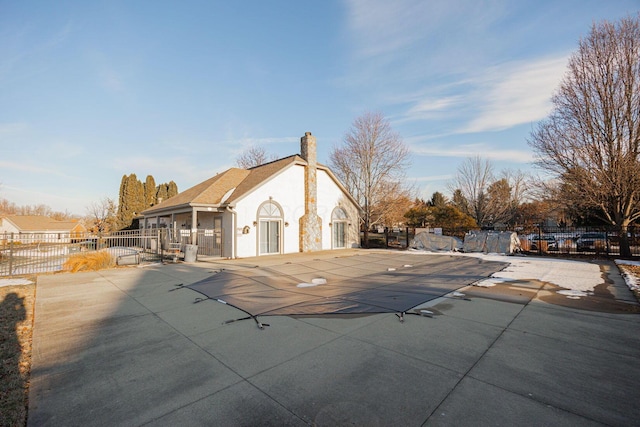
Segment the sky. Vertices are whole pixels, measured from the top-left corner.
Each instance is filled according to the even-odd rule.
[[[21,206],[45,204],[57,211],[86,216],[89,205],[109,197],[117,201],[121,178],[134,172],[141,181],[151,174],[157,183],[176,181],[180,192],[235,165],[236,157],[250,146],[260,146],[276,158],[300,153],[300,137],[309,130],[317,138],[319,162],[328,164],[331,150],[341,145],[354,120],[367,112],[381,112],[411,151],[411,165],[406,174],[418,197],[429,198],[435,190],[450,195],[449,187],[458,167],[468,158],[479,155],[492,161],[496,173],[508,169],[538,174],[527,139],[537,123],[551,113],[551,97],[565,74],[567,60],[594,23],[638,14],[639,0],[432,1],[416,0],[236,1],[0,1],[0,197]]]

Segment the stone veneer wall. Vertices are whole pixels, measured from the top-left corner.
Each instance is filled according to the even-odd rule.
[[[305,213],[300,219],[300,251],[305,252],[316,251],[322,249],[322,221],[317,212],[317,166],[316,139],[312,136],[311,132],[306,132],[301,139],[301,157],[305,159],[307,163],[305,167]]]

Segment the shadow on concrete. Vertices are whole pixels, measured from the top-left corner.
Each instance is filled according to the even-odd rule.
[[[185,287],[209,277],[224,269],[250,274],[247,270],[277,272],[305,280],[311,265],[338,265],[343,269],[346,256],[357,258],[371,252],[355,251],[336,254],[331,252],[245,260],[170,264],[87,273],[44,276],[38,281],[29,425],[363,425],[520,425],[534,422],[543,425],[627,425],[640,418],[637,383],[640,378],[640,321],[638,316],[583,312],[543,303],[533,296],[525,300],[507,301],[491,298],[435,298],[424,306],[435,314],[430,318],[414,316],[402,323],[392,314],[333,316],[270,316],[270,327],[260,331],[252,321],[225,323],[243,314],[234,308],[214,301],[194,303],[201,294]],[[376,268],[401,267],[427,255],[385,251]],[[451,276],[465,276],[461,271],[444,271],[445,258],[425,271],[444,283]],[[354,277],[366,275],[372,268],[363,259],[362,265],[352,264]]]

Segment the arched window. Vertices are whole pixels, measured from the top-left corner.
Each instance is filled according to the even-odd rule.
[[[333,211],[331,216],[332,236],[332,244],[333,248],[345,248],[347,239],[346,236],[348,228],[348,217],[345,211],[340,207],[336,207]]]
[[[258,234],[258,254],[266,254],[281,253],[282,234],[282,209],[277,203],[270,199],[260,205],[257,212]]]
[[[258,211],[258,217],[275,218],[282,218],[282,213],[279,205],[271,200],[270,200],[261,204],[261,205]]]

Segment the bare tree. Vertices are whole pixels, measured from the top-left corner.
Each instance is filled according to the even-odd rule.
[[[99,232],[99,233],[112,231],[112,230],[116,229],[117,215],[117,207],[115,201],[112,199],[107,197],[99,201],[91,203],[87,208],[87,223],[92,231]]]
[[[368,235],[370,227],[378,222],[385,216],[380,213],[392,206],[394,200],[401,195],[406,195],[403,191],[407,189],[404,183],[405,172],[409,165],[409,151],[399,134],[393,131],[389,123],[381,113],[368,112],[354,120],[351,129],[346,132],[342,147],[334,147],[330,155],[330,164],[332,169],[359,203],[363,209],[362,219],[364,231],[364,246],[368,247]]]
[[[529,193],[530,181],[528,175],[520,171],[505,170],[500,173],[501,178],[491,183],[487,189],[487,203],[486,208],[490,222],[494,224],[513,224],[518,213],[518,207],[526,201]]]
[[[578,49],[570,58],[567,72],[552,100],[554,107],[549,117],[538,125],[531,135],[529,143],[536,153],[538,165],[555,174],[563,183],[565,190],[563,195],[567,203],[584,209],[595,208],[600,219],[619,228],[621,255],[630,256],[627,228],[632,222],[640,218],[640,14],[634,18],[628,17],[614,23],[606,21],[593,25],[590,34],[579,42]]]
[[[531,194],[533,184],[533,180],[532,176],[520,170],[514,170],[506,169],[501,172],[501,177],[507,180],[511,188],[511,198],[513,203],[517,206],[527,201]]]
[[[487,206],[488,202],[487,197],[487,191],[494,179],[493,170],[493,165],[488,159],[484,159],[479,156],[475,156],[466,159],[458,168],[457,173],[452,184],[452,194],[459,190],[461,194],[465,199],[467,211],[462,211],[475,219],[478,225],[482,225],[490,221],[490,215]]]
[[[269,155],[264,147],[258,146],[251,146],[241,153],[236,159],[236,165],[240,168],[244,169],[248,169],[254,167],[259,166],[275,159],[275,155]]]

